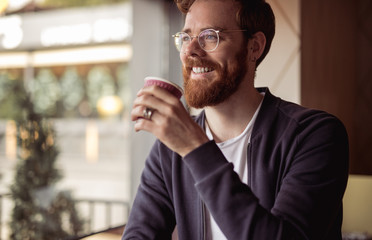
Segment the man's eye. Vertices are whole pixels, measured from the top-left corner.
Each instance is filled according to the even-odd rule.
[[[182,35],[184,36],[181,36],[182,42],[185,42],[190,41],[190,37],[186,35]]]
[[[206,41],[207,40],[213,41],[217,39],[216,35],[214,34],[207,34],[205,37]]]
[[[212,31],[204,31],[206,32],[202,32],[200,35],[201,39],[203,39],[203,41],[214,42],[216,42],[218,39],[218,37],[216,33]]]

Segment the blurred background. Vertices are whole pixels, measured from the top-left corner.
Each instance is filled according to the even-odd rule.
[[[143,79],[149,75],[167,78],[182,85],[181,65],[171,35],[183,28],[183,17],[171,0],[0,0],[0,239],[24,239],[25,234],[31,239],[93,239],[119,239],[138,186],[145,159],[155,139],[149,133],[135,133],[129,115],[136,92],[143,86]],[[327,1],[269,0],[276,16],[277,28],[271,51],[257,70],[256,86],[268,86],[273,93],[287,100],[331,112],[343,121],[348,130],[351,150],[350,179],[344,202],[344,239],[367,239],[372,233],[372,150],[371,146],[372,98],[372,2],[368,0],[331,0]],[[52,222],[59,226],[60,237],[50,238],[42,236],[51,236]],[[29,229],[27,233],[14,233],[21,229]]]

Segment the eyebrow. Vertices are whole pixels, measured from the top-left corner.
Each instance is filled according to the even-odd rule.
[[[224,28],[215,26],[207,26],[209,27],[205,27],[200,29],[199,28],[200,32],[205,30],[208,29],[220,30],[220,31],[224,30]],[[182,29],[181,31],[186,33],[190,33],[191,31],[191,29],[189,28],[185,28],[187,29]]]

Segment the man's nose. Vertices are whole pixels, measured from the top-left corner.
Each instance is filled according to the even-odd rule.
[[[198,41],[198,37],[194,37],[196,36],[192,37],[188,45],[186,46],[185,51],[184,53],[190,55],[202,55],[204,51],[201,47]]]

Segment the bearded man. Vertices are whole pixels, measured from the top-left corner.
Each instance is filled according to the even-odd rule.
[[[182,62],[186,103],[192,107],[204,109],[197,117],[190,117],[181,102],[170,93],[157,86],[146,87],[140,90],[134,103],[131,117],[135,124],[135,131],[148,131],[156,136],[157,140],[148,156],[136,197],[122,239],[170,239],[176,226],[179,240],[195,240],[200,239],[219,240],[224,239],[241,240],[341,239],[342,209],[342,200],[348,177],[348,145],[347,134],[342,123],[333,116],[322,111],[308,109],[273,96],[267,88],[259,89],[254,88],[255,70],[268,52],[275,32],[275,19],[270,6],[263,0],[185,0],[176,1],[180,10],[186,14],[184,28],[173,36]],[[143,114],[151,108],[151,114]]]

